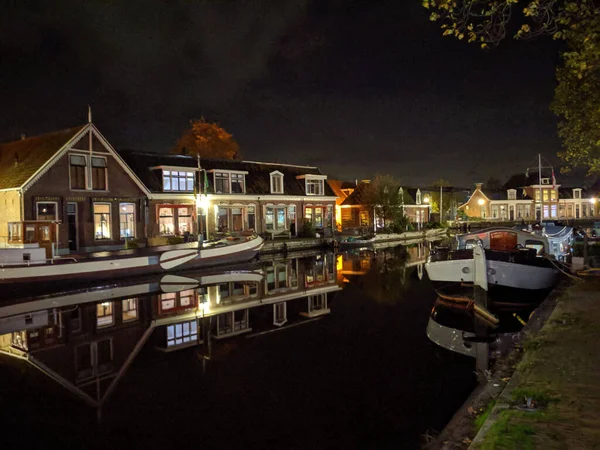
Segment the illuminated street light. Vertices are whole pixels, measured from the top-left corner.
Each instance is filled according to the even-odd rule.
[[[424,202],[428,204],[430,202],[430,198],[429,197],[425,197],[424,200]]]
[[[590,203],[594,204],[598,201],[597,200],[596,198],[592,198],[588,201],[590,201]]]

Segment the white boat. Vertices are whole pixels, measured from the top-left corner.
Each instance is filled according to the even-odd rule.
[[[425,266],[429,277],[437,291],[442,294],[459,294],[464,291],[464,286],[470,286],[475,280],[475,264],[473,256],[473,248],[480,247],[484,250],[488,292],[495,300],[511,302],[525,302],[536,301],[554,286],[559,276],[558,264],[549,244],[547,237],[540,235],[509,228],[496,227],[459,235],[456,236],[456,249],[437,248],[432,251]]]
[[[108,279],[165,272],[175,269],[179,270],[203,268],[248,261],[255,257],[263,244],[263,239],[258,236],[240,236],[204,243],[200,248],[197,242],[149,248],[122,250],[63,257],[55,256],[51,240],[49,247],[43,242],[32,239],[25,243],[12,238],[6,248],[0,249],[0,284],[26,284],[64,280],[73,281]]]

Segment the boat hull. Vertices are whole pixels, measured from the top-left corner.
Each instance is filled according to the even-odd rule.
[[[93,281],[160,273],[176,270],[201,269],[249,261],[255,257],[263,244],[262,238],[257,238],[244,242],[220,247],[203,249],[199,252],[193,248],[178,248],[171,250],[162,250],[150,255],[115,258],[93,258],[79,262],[49,264],[24,267],[0,267],[0,284],[17,285],[55,281]]]
[[[546,265],[539,262],[535,265],[521,264],[503,261],[486,260],[488,288],[488,296],[491,300],[510,303],[527,303],[539,301],[545,297],[558,281],[559,272],[548,260]],[[473,286],[473,259],[459,259],[457,260],[450,260],[429,262],[425,265],[428,276],[432,282],[437,293],[441,296],[472,296]]]

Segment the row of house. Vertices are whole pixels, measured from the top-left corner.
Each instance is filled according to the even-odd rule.
[[[514,175],[499,189],[485,189],[482,183],[476,183],[475,188],[465,203],[458,207],[460,212],[468,218],[504,221],[527,221],[582,219],[594,217],[597,213],[596,208],[598,189],[594,188],[586,189],[580,187],[568,188],[556,183],[553,173],[548,168],[534,175],[526,173]]]
[[[147,241],[157,238],[203,234],[208,237],[230,232],[263,234],[269,236],[299,236],[308,228],[327,237],[333,230],[349,230],[380,225],[361,197],[368,183],[350,184],[328,179],[317,167],[287,164],[232,160],[200,159],[195,156],[164,154],[115,149],[91,121],[85,125],[0,145],[0,239],[3,243],[37,241],[44,245],[55,246],[58,254],[116,249],[122,248],[127,240]],[[429,221],[429,206],[424,203],[421,192],[417,189],[399,193],[406,199],[406,212],[412,221],[422,223]]]

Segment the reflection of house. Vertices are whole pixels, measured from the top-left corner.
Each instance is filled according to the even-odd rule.
[[[201,159],[202,171],[198,169],[200,161],[190,156],[156,154],[128,151],[122,151],[121,155],[144,182],[150,192],[148,232],[149,236],[183,235],[187,232],[195,233],[198,227],[197,208],[203,213],[201,224],[203,232],[207,226],[209,237],[213,232],[234,231],[253,231],[273,234],[288,233],[295,235],[302,231],[305,221],[310,222],[313,227],[319,230],[331,231],[335,196],[326,181],[327,176],[322,174],[318,168],[314,167],[229,160]],[[197,195],[200,189],[203,195]]]
[[[106,248],[121,248],[126,238],[143,236],[144,200],[147,194],[142,184],[95,126],[91,122],[85,125],[0,145],[0,236],[7,236],[8,222],[43,220],[60,222],[58,240],[58,253],[67,253],[71,251],[90,251]],[[10,230],[10,237],[14,242],[32,240],[34,232],[48,237],[54,230],[36,229],[35,223],[29,223],[23,228],[16,225]],[[36,236],[42,243],[45,238]]]
[[[529,177],[524,174],[512,176],[499,191],[485,189],[482,183],[476,183],[475,189],[467,202],[458,208],[468,217],[483,218],[490,220],[540,220],[540,209],[543,208],[543,219],[576,219],[595,216],[595,207],[596,199],[585,190],[581,188],[561,188],[558,184],[553,184],[551,175],[543,172],[540,185],[538,174]]]

